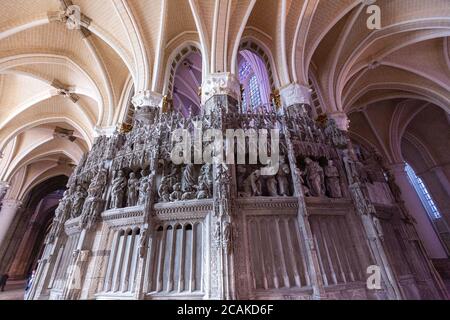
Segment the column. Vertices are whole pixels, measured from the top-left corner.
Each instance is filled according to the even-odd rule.
[[[235,261],[242,261],[234,256],[244,253],[240,250],[233,253],[231,239],[227,237],[233,232],[235,220],[232,210],[234,198],[235,176],[235,166],[231,164],[213,164],[213,180],[215,181],[213,190],[214,202],[214,209],[207,219],[207,226],[209,243],[207,245],[210,275],[206,287],[208,288],[207,297],[214,299],[236,299],[236,288],[243,284],[234,278],[239,274],[236,270],[242,267],[235,265]],[[239,103],[241,96],[240,85],[235,75],[227,72],[207,75],[204,80],[202,90],[202,103],[204,107],[204,114],[210,117],[215,129],[224,132],[227,128],[222,115],[239,112]]]
[[[411,184],[405,170],[405,163],[390,164],[390,168],[396,180],[396,182],[401,191],[401,196],[410,215],[413,216],[416,221],[416,229],[425,247],[430,258],[447,258],[446,253],[435,231],[428,215],[423,205],[414,188]]]
[[[308,87],[296,83],[292,83],[280,89],[280,93],[282,100],[283,106],[286,108],[296,105],[301,105],[305,104],[307,105],[311,105],[311,96],[312,90]]]
[[[12,199],[7,199],[2,202],[2,205],[0,213],[0,248],[3,243],[3,240],[5,240],[5,237],[11,225],[15,215],[20,208],[22,204],[22,202],[18,200]]]
[[[348,131],[350,122],[348,118],[346,113],[342,112],[333,112],[327,114],[328,118],[332,119],[335,121],[336,125],[340,130],[344,131]]]
[[[299,226],[300,236],[305,245],[308,269],[307,269],[313,290],[313,299],[321,299],[325,298],[324,281],[320,269],[320,264],[316,245],[315,244],[305,202],[304,197],[300,174],[300,170],[297,166],[297,162],[294,149],[291,140],[291,135],[290,130],[287,130],[285,122],[285,135],[290,167],[295,191],[295,195],[298,199],[298,210],[297,219]],[[305,105],[311,105],[311,91],[308,87],[293,83],[285,87],[280,90],[283,106],[288,113],[292,116],[307,117]]]
[[[8,182],[2,181],[0,181],[0,205],[5,196],[10,186],[9,186]]]

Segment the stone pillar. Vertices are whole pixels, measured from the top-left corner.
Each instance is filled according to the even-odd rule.
[[[159,154],[161,132],[156,132],[152,138],[152,152],[149,161],[149,168],[150,172],[148,173],[149,179],[150,192],[144,204],[144,223],[141,229],[141,233],[139,241],[143,244],[148,244],[149,240],[154,236],[151,233],[155,231],[153,227],[151,210],[152,210],[155,196],[154,191],[155,190],[157,165]],[[157,121],[161,111],[162,95],[158,93],[149,90],[140,91],[132,98],[132,102],[135,108],[134,122],[139,121],[147,125],[152,125]],[[147,257],[147,250],[141,248],[138,250],[144,250],[143,254],[139,253],[139,258],[137,262],[136,281],[134,285],[135,291],[133,296],[137,299],[143,299],[146,288],[145,280],[146,272],[145,268],[147,264],[145,262],[152,257]],[[105,280],[110,282],[110,278]],[[109,287],[113,283],[108,283]],[[151,230],[148,226],[152,226]]]
[[[405,163],[391,164],[390,168],[396,180],[397,184],[401,191],[402,198],[409,213],[416,221],[416,229],[430,258],[448,258],[442,244],[435,231],[428,215],[423,205],[414,188],[411,184],[405,170]]]
[[[297,165],[296,157],[291,139],[291,133],[287,128],[287,124],[284,122],[286,145],[287,145],[289,162],[291,170],[294,187],[295,195],[298,199],[298,209],[297,220],[299,224],[300,235],[305,245],[307,260],[309,277],[310,277],[313,290],[313,299],[322,299],[326,298],[324,283],[320,269],[320,264],[317,249],[315,245],[303,192],[301,173]],[[307,87],[296,84],[291,84],[280,90],[280,94],[283,102],[283,106],[287,112],[292,117],[308,117],[305,106],[310,105],[311,97],[311,90]]]
[[[162,95],[158,93],[148,90],[139,91],[139,92],[131,99],[136,111],[135,114],[135,121],[142,121],[150,124],[154,123],[157,118],[158,113],[160,108],[160,105],[162,101]]]
[[[237,299],[235,272],[235,256],[242,252],[234,252],[233,241],[237,240],[233,236],[237,227],[233,211],[234,205],[234,193],[231,186],[235,186],[235,166],[230,164],[218,163],[213,165],[213,176],[214,186],[213,190],[214,208],[207,218],[207,222],[209,234],[207,237],[209,241],[207,249],[209,257],[209,267],[210,274],[207,293],[209,299]],[[212,128],[218,130],[224,134],[227,127],[224,117],[225,114],[239,112],[240,90],[240,85],[235,75],[228,73],[214,73],[207,76],[203,83],[202,90],[202,102],[204,106],[204,115],[210,117]]]
[[[0,248],[5,238],[7,233],[10,227],[15,215],[20,208],[22,204],[22,201],[17,200],[13,199],[6,199],[8,200],[3,200],[1,209],[0,214]]]
[[[0,181],[0,204],[1,204],[9,188],[10,187],[8,182],[2,181]]]
[[[350,121],[347,116],[346,113],[342,112],[335,112],[327,114],[328,118],[332,119],[335,121],[336,125],[340,130],[344,131],[348,131],[349,127]]]
[[[281,88],[280,93],[282,99],[283,107],[288,108],[295,105],[311,105],[311,95],[312,91],[309,87],[300,85],[296,83],[293,83]]]

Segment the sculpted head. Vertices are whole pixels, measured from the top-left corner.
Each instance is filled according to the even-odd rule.
[[[135,173],[133,172],[131,172],[129,177],[131,178],[129,179],[134,179],[135,177]]]

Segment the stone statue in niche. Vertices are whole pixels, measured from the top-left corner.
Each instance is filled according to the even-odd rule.
[[[147,249],[147,245],[148,239],[147,234],[148,230],[149,229],[145,228],[143,229],[142,229],[139,240],[139,256],[141,259],[144,258],[146,249]]]
[[[158,189],[158,194],[160,198],[163,202],[169,202],[170,200],[170,194],[171,184],[170,186],[171,178],[168,176],[164,176],[161,180],[160,185]]]
[[[207,183],[202,180],[203,181],[200,181],[198,186],[197,187],[197,194],[196,198],[199,199],[206,199],[210,198],[210,194],[209,189]]]
[[[267,178],[266,185],[269,195],[273,197],[277,197],[279,195],[278,192],[278,183],[276,177],[277,176],[271,176]]]
[[[183,193],[181,201],[182,200],[191,200],[196,198],[197,197],[197,193],[192,186],[187,186]]]
[[[305,160],[306,165],[305,172],[307,183],[309,190],[312,196],[317,197],[323,196],[325,191],[324,184],[324,174],[323,170],[317,162],[307,157]]]
[[[116,177],[112,182],[112,186],[111,195],[112,195],[111,202],[111,207],[114,208],[121,208],[123,203],[124,196],[126,187],[127,187],[127,180],[123,171],[119,170]]]
[[[336,147],[345,147],[347,144],[347,139],[343,132],[338,128],[334,119],[328,119],[328,121],[324,131],[326,136],[330,137],[329,138],[333,143]]]
[[[218,242],[220,242],[221,230],[221,225],[219,221],[217,221],[215,227],[213,235],[214,239]]]
[[[135,173],[131,172],[129,176],[128,183],[128,188],[127,193],[128,191],[127,200],[127,206],[129,207],[137,205],[138,199],[139,185],[139,181],[136,177]]]
[[[213,190],[213,182],[211,169],[211,165],[209,164],[204,164],[201,168],[199,178],[198,176],[197,194],[197,198],[200,199],[210,198],[212,196]]]
[[[86,193],[81,185],[78,185],[72,197],[72,208],[71,217],[74,218],[78,217],[81,213],[86,196]]]
[[[194,171],[194,165],[192,164],[187,164],[183,172],[181,184],[182,190],[183,192],[187,192],[188,190],[192,190],[195,184]]]
[[[54,216],[52,224],[51,229],[48,235],[45,243],[48,244],[53,243],[55,239],[55,237],[59,234],[64,223],[67,219],[69,215],[68,205],[69,199],[69,193],[67,189],[63,194],[63,198],[59,200],[59,202],[58,206],[55,211],[55,216]]]
[[[95,221],[101,209],[101,204],[103,192],[107,182],[107,172],[104,168],[100,168],[96,176],[93,180],[88,189],[88,195],[85,203],[83,209],[81,224],[81,227],[86,227],[89,229]]]
[[[340,198],[342,197],[342,193],[340,185],[340,176],[338,170],[336,166],[334,166],[333,160],[329,160],[328,165],[324,167],[324,173],[325,177],[326,187],[328,194],[331,198]]]
[[[223,245],[225,249],[227,254],[229,254],[231,253],[232,243],[232,227],[230,223],[226,221],[223,225]]]
[[[174,190],[170,195],[170,201],[178,201],[182,200],[183,194],[183,192],[181,190],[181,185],[180,183],[176,183],[173,187],[173,191]]]
[[[277,174],[277,178],[279,190],[279,195],[282,196],[288,196],[290,195],[289,188],[289,184],[288,177],[290,173],[290,169],[288,164],[286,163],[282,163]]]
[[[260,170],[255,170],[244,180],[244,184],[243,187],[244,191],[239,194],[243,197],[261,196],[262,195],[262,191],[260,177]]]
[[[144,205],[148,197],[149,189],[150,186],[149,181],[149,177],[145,175],[145,171],[143,170],[141,170],[141,177],[139,181],[139,188],[138,205]]]

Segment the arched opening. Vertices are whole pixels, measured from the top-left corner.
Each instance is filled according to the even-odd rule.
[[[198,48],[194,46],[189,46],[184,48],[176,55],[171,64],[168,85],[168,92],[171,97],[173,110],[182,113],[186,118],[189,114],[198,115],[201,109],[201,99],[199,93],[199,89],[202,83],[202,55]]]
[[[242,97],[242,111],[269,111],[273,110],[271,99],[271,94],[273,84],[273,80],[270,76],[267,68],[268,60],[267,56],[265,56],[267,61],[264,61],[262,57],[253,50],[248,49],[244,47],[239,51],[238,60],[238,72],[239,82],[241,83]]]
[[[53,220],[55,210],[65,190],[68,179],[67,176],[60,175],[49,179],[34,187],[25,197],[21,211],[17,213],[11,226],[4,243],[3,250],[0,254],[0,271],[8,274],[11,280],[22,280],[27,278],[32,271],[36,269],[38,261],[43,251],[45,239],[50,228]]]

